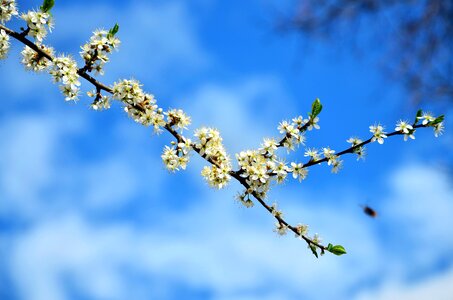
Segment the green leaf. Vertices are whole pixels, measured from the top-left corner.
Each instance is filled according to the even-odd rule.
[[[335,246],[330,243],[329,243],[326,249],[330,252],[334,254],[339,256],[347,253],[344,247],[340,245],[335,245]]]
[[[419,109],[416,114],[416,118],[415,119],[414,124],[417,124],[419,120],[419,119],[423,114],[423,113],[422,109]]]
[[[322,105],[318,97],[312,104],[312,110],[310,114],[311,118],[315,118],[322,110]]]
[[[110,29],[107,36],[109,38],[113,37],[119,30],[119,25],[116,23],[113,28]]]
[[[445,116],[444,115],[440,115],[442,116],[437,117],[434,121],[430,122],[429,125],[436,125],[444,121]]]
[[[42,12],[49,12],[53,7],[55,3],[55,1],[53,0],[44,0],[43,4],[40,8]]]
[[[309,246],[312,252],[316,257],[316,258],[320,258],[318,256],[317,249],[315,245],[311,245]]]

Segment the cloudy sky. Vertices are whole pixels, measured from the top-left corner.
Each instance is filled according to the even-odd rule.
[[[194,156],[186,172],[171,174],[164,169],[160,156],[163,147],[171,141],[168,135],[157,136],[127,118],[119,104],[104,112],[89,110],[89,100],[85,96],[77,103],[66,103],[48,76],[28,73],[19,63],[21,46],[14,42],[8,59],[0,63],[0,282],[0,299],[327,299],[450,299],[453,294],[453,190],[451,175],[453,134],[447,132],[436,140],[431,129],[417,131],[416,141],[404,142],[399,136],[388,140],[383,145],[371,144],[365,162],[347,157],[342,172],[333,175],[325,165],[311,167],[309,178],[301,184],[289,181],[271,191],[270,200],[278,203],[291,223],[308,223],[312,233],[318,232],[325,242],[344,245],[349,254],[339,257],[328,255],[316,260],[306,248],[306,244],[290,236],[280,237],[273,232],[273,218],[259,206],[249,209],[240,206],[233,198],[240,186],[235,183],[220,191],[210,189],[199,174],[204,162]],[[163,108],[182,108],[192,116],[193,128],[211,126],[220,129],[229,154],[258,147],[263,137],[278,136],[277,122],[309,112],[312,101],[318,96],[324,104],[319,131],[308,133],[307,147],[329,146],[339,150],[347,147],[346,139],[353,135],[368,138],[368,126],[380,121],[391,131],[399,118],[412,120],[418,107],[411,105],[398,83],[386,80],[367,56],[355,57],[326,44],[312,44],[294,35],[281,35],[273,26],[279,7],[269,1],[252,0],[246,4],[233,1],[58,1],[53,11],[57,26],[47,40],[60,52],[76,55],[93,30],[120,24],[121,51],[113,54],[101,81],[110,84],[121,78],[136,78],[142,82],[146,91],[153,93]],[[423,108],[447,115],[452,109],[425,101]],[[370,205],[380,213],[373,220],[362,213],[360,205]],[[22,9],[38,7],[40,2],[18,1]],[[23,25],[17,20],[7,25],[17,30]],[[291,158],[303,160],[301,150]]]

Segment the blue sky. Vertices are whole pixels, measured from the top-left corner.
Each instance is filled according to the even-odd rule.
[[[447,299],[452,294],[453,266],[453,188],[451,183],[452,143],[449,115],[451,108],[426,102],[422,108],[447,115],[447,133],[436,140],[430,129],[417,132],[416,140],[405,143],[398,137],[387,140],[383,145],[371,144],[365,161],[356,162],[355,157],[345,158],[345,168],[335,176],[326,165],[312,167],[307,180],[300,184],[290,181],[272,191],[270,197],[277,202],[291,223],[308,222],[312,233],[318,232],[325,241],[344,244],[349,254],[341,257],[328,255],[316,260],[308,251],[305,244],[291,236],[279,237],[273,232],[273,218],[259,206],[247,210],[234,201],[234,196],[241,188],[235,183],[220,191],[210,189],[199,174],[204,162],[194,156],[186,172],[171,174],[164,169],[160,156],[163,146],[171,141],[168,135],[157,136],[128,119],[117,104],[105,112],[91,111],[86,97],[76,104],[66,102],[48,76],[27,73],[19,63],[20,44],[14,42],[7,60],[0,62],[0,138],[0,299],[320,299]],[[47,41],[59,51],[75,55],[94,29],[120,23],[121,50],[112,55],[102,82],[112,83],[120,78],[136,78],[157,98],[160,106],[182,108],[192,116],[193,128],[212,125],[220,130],[229,153],[258,147],[263,137],[276,136],[278,122],[308,112],[312,101],[318,96],[324,104],[319,131],[308,133],[307,147],[329,146],[339,150],[347,147],[346,139],[353,135],[367,138],[369,125],[379,121],[391,130],[398,119],[412,119],[418,107],[410,105],[405,92],[397,83],[386,80],[367,56],[355,57],[326,44],[310,45],[308,52],[299,36],[282,36],[273,29],[275,5],[265,1],[151,1],[132,1],[75,1],[57,3],[53,11],[57,25]],[[360,204],[368,204],[380,211],[378,219],[370,219],[361,212]],[[22,9],[40,5],[23,1],[18,3]],[[16,30],[23,25],[15,21],[7,24]],[[291,158],[302,160],[301,150]]]

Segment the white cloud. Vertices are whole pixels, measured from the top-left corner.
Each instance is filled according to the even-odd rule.
[[[356,300],[389,300],[393,299],[404,300],[424,300],[428,299],[445,300],[451,300],[453,293],[453,285],[451,284],[453,281],[453,269],[436,275],[419,282],[406,283],[398,282],[387,282],[377,290],[368,291],[360,295]]]

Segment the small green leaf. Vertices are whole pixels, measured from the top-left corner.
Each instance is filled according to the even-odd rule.
[[[40,8],[42,12],[49,12],[53,7],[55,3],[55,1],[53,0],[44,0],[43,4]]]
[[[317,249],[315,245],[311,245],[309,246],[312,252],[316,257],[316,258],[320,258],[318,256]]]
[[[444,121],[445,116],[443,115],[442,115],[438,117],[433,121],[428,124],[433,126],[438,124]]]
[[[310,114],[311,118],[315,118],[322,110],[322,105],[318,97],[312,104],[312,110]]]
[[[342,255],[347,253],[344,247],[340,245],[335,245],[335,246],[329,243],[326,249],[330,252],[336,255]]]
[[[108,37],[110,38],[114,36],[115,36],[115,35],[119,30],[119,25],[116,23],[113,28],[110,29],[108,33]]]
[[[414,124],[417,124],[419,120],[419,119],[423,114],[423,113],[422,109],[419,109],[416,114],[416,118],[415,119]]]

